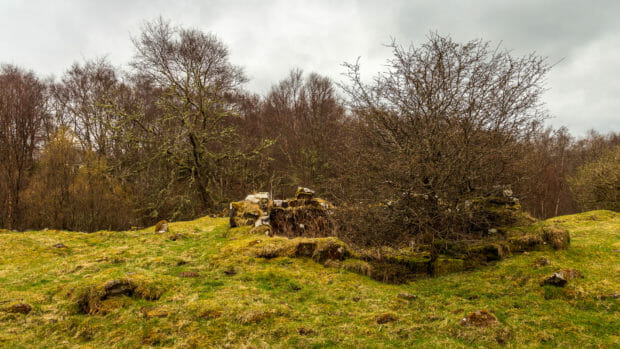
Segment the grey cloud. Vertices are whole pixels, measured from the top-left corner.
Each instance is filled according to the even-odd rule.
[[[139,33],[141,23],[161,15],[180,25],[196,27],[216,33],[230,48],[232,61],[244,67],[251,80],[247,88],[262,94],[294,67],[324,74],[341,81],[342,62],[355,60],[360,55],[364,74],[369,76],[381,69],[390,52],[382,45],[394,37],[401,43],[421,43],[430,30],[449,35],[460,41],[478,38],[503,43],[504,47],[520,55],[534,51],[549,58],[550,62],[559,62],[548,76],[549,91],[545,96],[554,126],[565,125],[575,134],[583,134],[589,128],[620,131],[620,98],[620,86],[616,81],[619,73],[620,43],[620,21],[615,20],[620,10],[620,2],[612,1],[587,2],[583,1],[463,1],[451,0],[438,2],[424,1],[222,1],[81,1],[75,0],[59,2],[39,1],[3,1],[0,7],[0,62],[12,63],[32,69],[44,75],[53,74],[59,75],[74,61],[106,54],[114,64],[121,65],[129,61],[133,53],[129,35]]]

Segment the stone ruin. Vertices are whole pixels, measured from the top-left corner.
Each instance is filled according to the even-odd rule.
[[[242,201],[230,203],[230,227],[253,226],[254,232],[263,233],[270,236],[277,235],[291,238],[298,237],[318,237],[333,236],[335,225],[332,217],[335,207],[329,202],[315,196],[315,192],[309,188],[299,187],[296,192],[295,198],[278,200],[273,200],[267,192],[254,193],[249,195]]]
[[[472,230],[482,233],[467,240],[435,240],[431,243],[397,249],[386,246],[375,249],[358,248],[354,250],[336,237],[335,207],[327,201],[314,196],[314,191],[299,186],[294,199],[274,200],[265,192],[248,195],[244,200],[230,203],[230,227],[252,226],[252,233],[263,234],[277,238],[256,240],[248,248],[254,256],[263,258],[288,257],[310,257],[326,266],[338,267],[388,283],[399,283],[429,275],[439,275],[467,270],[499,261],[513,254],[533,250],[562,249],[569,248],[570,236],[568,231],[559,227],[538,222],[522,210],[518,200],[509,188],[498,186],[491,195],[468,201],[461,208],[470,215]],[[430,250],[436,251],[437,255],[433,257]],[[427,200],[421,195],[419,200]],[[385,210],[388,206],[378,206]]]

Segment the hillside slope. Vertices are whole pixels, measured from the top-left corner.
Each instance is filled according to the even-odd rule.
[[[538,346],[607,347],[620,346],[620,320],[617,294],[620,290],[620,214],[608,211],[594,211],[581,214],[554,218],[549,221],[569,229],[572,244],[568,250],[532,252],[514,256],[489,267],[432,278],[425,278],[402,285],[389,285],[337,268],[327,268],[308,258],[255,258],[243,252],[243,248],[263,236],[247,234],[247,228],[228,230],[227,219],[202,218],[194,221],[171,223],[169,233],[157,234],[151,230],[86,234],[58,231],[0,232],[0,347],[102,347],[106,346],[227,347],[409,347],[413,345],[436,346]],[[543,278],[564,267],[578,269],[585,277],[571,280],[565,288],[538,285]],[[465,315],[478,310],[487,310],[498,319],[486,326],[463,325],[459,322]],[[545,255],[551,264],[535,268],[535,261]]]

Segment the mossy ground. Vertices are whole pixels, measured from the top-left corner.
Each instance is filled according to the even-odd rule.
[[[158,235],[151,229],[126,232],[102,232],[87,234],[57,231],[39,231],[20,233],[0,233],[0,309],[13,303],[29,303],[34,309],[28,314],[0,312],[0,347],[129,347],[152,346],[182,347],[409,347],[416,345],[427,347],[497,346],[620,347],[619,299],[604,296],[620,292],[620,214],[607,211],[595,211],[577,215],[558,217],[547,222],[569,229],[572,243],[568,250],[538,251],[512,257],[485,268],[413,281],[403,285],[388,285],[340,268],[327,268],[309,258],[280,257],[271,259],[258,258],[244,252],[245,247],[269,237],[248,234],[246,228],[228,229],[228,220],[204,218],[189,222],[170,223],[170,232]],[[102,300],[102,313],[89,315],[79,311],[78,300],[84,291],[98,287],[113,279],[132,279],[146,291],[157,290],[158,300],[125,295]],[[585,277],[573,280],[563,289],[538,285],[541,279],[562,268],[575,268]],[[475,310],[487,310],[499,320],[487,327],[465,326],[458,322]],[[535,267],[535,260],[544,255],[550,259],[551,265]],[[402,292],[418,296],[410,301],[399,296]],[[53,247],[62,242],[67,248]]]

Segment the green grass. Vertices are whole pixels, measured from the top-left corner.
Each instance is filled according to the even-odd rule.
[[[20,233],[0,233],[0,306],[23,302],[32,305],[33,311],[28,315],[0,312],[0,347],[129,347],[152,346],[179,347],[378,347],[498,347],[616,347],[620,346],[620,325],[619,300],[600,297],[620,292],[620,215],[606,210],[550,219],[552,223],[567,228],[571,234],[571,246],[568,250],[538,251],[512,257],[482,269],[413,281],[403,285],[388,285],[342,269],[325,267],[308,258],[281,257],[268,260],[254,257],[247,252],[249,243],[269,237],[248,234],[246,229],[227,229],[227,219],[202,218],[195,221],[170,223],[171,233],[156,234],[150,229],[128,232],[101,232],[90,234],[55,231],[39,231]],[[147,290],[164,291],[159,299],[123,296],[104,300],[106,312],[89,316],[80,312],[77,301],[84,290],[103,285],[106,281],[121,278],[135,280]],[[586,277],[573,280],[563,289],[539,286],[539,280],[561,268],[576,268]],[[459,321],[469,312],[487,309],[499,319],[498,324],[480,328],[459,325]],[[535,258],[545,255],[552,261],[549,266],[533,268]],[[418,299],[408,300],[397,297],[399,293],[416,294]],[[391,314],[395,321],[379,324],[377,319]],[[179,277],[180,272],[196,272],[198,277]],[[183,236],[174,242],[168,238],[179,232]],[[67,249],[53,248],[61,241]]]

